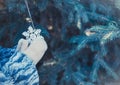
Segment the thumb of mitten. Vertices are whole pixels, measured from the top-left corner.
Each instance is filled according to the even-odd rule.
[[[17,46],[16,51],[24,52],[28,47],[29,42],[27,41],[29,40],[21,39],[20,39]]]

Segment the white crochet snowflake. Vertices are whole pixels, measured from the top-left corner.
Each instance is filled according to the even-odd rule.
[[[30,42],[37,38],[38,37],[43,37],[39,34],[41,33],[41,29],[33,29],[32,25],[31,27],[30,25],[28,28],[28,31],[23,32],[22,35],[26,37],[26,39],[30,41]]]

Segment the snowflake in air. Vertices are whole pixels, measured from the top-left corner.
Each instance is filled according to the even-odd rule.
[[[32,25],[31,27],[30,25],[28,28],[28,31],[23,32],[22,35],[26,37],[26,39],[30,41],[30,42],[37,38],[37,37],[41,37],[40,32],[41,34],[41,29],[33,29]]]

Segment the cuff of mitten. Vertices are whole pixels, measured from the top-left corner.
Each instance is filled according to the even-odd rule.
[[[34,61],[28,56],[24,53],[20,52],[16,52],[15,56],[18,58],[19,58],[23,59],[23,63],[24,61],[30,63],[31,63],[35,65],[36,65]]]

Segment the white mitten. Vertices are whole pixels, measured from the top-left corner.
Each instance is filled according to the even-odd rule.
[[[43,37],[39,34],[41,33],[38,34],[38,32],[39,32],[41,31],[36,30],[39,31],[35,33],[37,34],[34,35],[35,31],[34,30],[33,35],[31,32],[30,34],[28,33],[26,37],[26,39],[20,39],[18,43],[17,49],[16,50],[21,52],[25,54],[31,59],[32,59],[35,64],[37,64],[41,58],[42,58],[48,47],[47,48],[47,44]],[[35,37],[30,38],[31,36],[31,34]],[[25,33],[24,31],[23,36]]]

